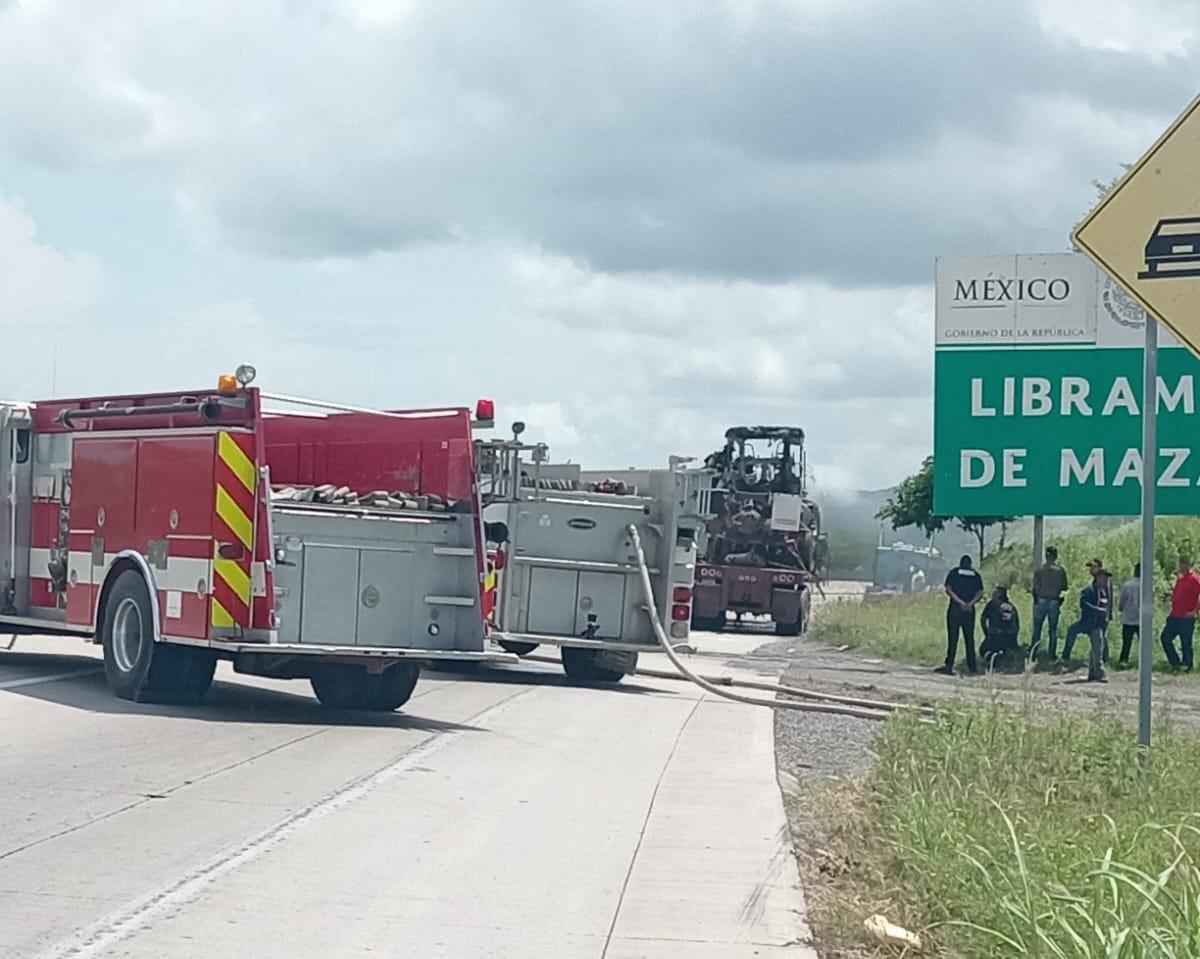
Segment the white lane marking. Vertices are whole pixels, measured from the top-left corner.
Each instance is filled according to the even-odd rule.
[[[89,668],[54,674],[50,674],[5,681],[0,681],[0,690],[12,689],[26,686],[57,681],[74,677],[94,674],[98,672],[98,668]]]
[[[40,959],[93,959],[148,926],[155,920],[196,898],[212,883],[257,859],[284,840],[327,815],[362,798],[407,770],[420,764],[464,734],[465,730],[459,729],[437,734],[387,765],[352,782],[290,816],[241,844],[225,851],[164,889],[133,901],[102,919],[70,940],[41,954]],[[495,715],[525,696],[540,691],[540,686],[521,691],[461,721],[464,726]]]

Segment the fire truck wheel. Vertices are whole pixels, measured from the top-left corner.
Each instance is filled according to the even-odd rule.
[[[154,640],[153,613],[148,589],[142,576],[134,570],[127,570],[119,575],[108,597],[104,610],[101,634],[106,679],[111,689],[120,698],[134,700],[149,683],[152,664],[159,650]]]
[[[367,701],[363,704],[363,708],[379,711],[393,711],[404,705],[410,698],[418,680],[420,669],[416,663],[398,662],[389,667],[381,674],[368,676],[367,691]]]
[[[341,663],[324,664],[315,670],[310,680],[313,691],[321,705],[329,708],[340,709],[360,708],[359,703],[364,694],[368,676],[364,667]]]
[[[178,652],[182,654],[181,679],[179,686],[179,699],[184,702],[196,703],[202,700],[210,688],[213,680],[217,659],[215,654],[208,650],[200,649],[178,648]]]
[[[530,642],[524,642],[509,640],[500,640],[499,644],[505,651],[518,656],[525,656],[531,653],[537,649],[539,644]]]
[[[584,683],[619,683],[626,674],[620,671],[601,667],[597,663],[599,654],[597,650],[565,646],[560,649],[564,671],[570,681]]]

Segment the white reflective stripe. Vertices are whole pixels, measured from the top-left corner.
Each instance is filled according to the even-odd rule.
[[[211,589],[211,560],[194,558],[169,557],[166,570],[150,566],[157,589],[161,591],[172,590],[195,595],[203,582],[205,594]],[[116,553],[105,553],[105,563],[103,569],[92,570],[90,552],[70,551],[70,569],[76,571],[79,583],[101,585],[109,569],[117,557]],[[94,575],[94,579],[87,578]]]
[[[169,557],[166,570],[151,567],[157,589],[161,591],[177,591],[195,595],[203,581],[206,595],[212,591],[211,560],[194,558]],[[80,551],[70,551],[68,571],[74,573],[79,584],[101,585],[108,570],[117,557],[116,553],[106,553],[104,569],[95,571],[94,580],[90,552]],[[266,568],[263,562],[254,562],[251,569],[252,591],[253,596],[266,596]],[[44,562],[49,562],[50,550],[30,550],[31,565],[40,554],[44,554]]]

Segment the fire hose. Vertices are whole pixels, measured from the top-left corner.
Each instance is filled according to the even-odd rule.
[[[893,711],[899,708],[919,708],[897,703],[832,695],[780,684],[702,676],[695,673],[682,661],[672,645],[660,620],[648,566],[638,530],[632,523],[627,529],[633,544],[648,613],[659,643],[670,661],[683,677],[710,693],[735,702],[778,709],[787,709],[808,712],[841,714],[863,719],[882,721]],[[805,700],[752,697],[731,691],[732,686],[764,690]],[[672,674],[638,669],[638,673],[674,678]]]

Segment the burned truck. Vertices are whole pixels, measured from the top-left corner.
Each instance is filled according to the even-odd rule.
[[[716,475],[709,502],[710,516],[704,530],[696,572],[691,626],[700,630],[722,630],[732,619],[739,623],[770,616],[779,635],[798,635],[807,627],[813,589],[819,587],[828,567],[828,541],[821,529],[819,508],[805,490],[804,432],[797,427],[739,426],[726,430],[724,447],[707,457],[704,465]]]

